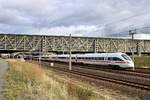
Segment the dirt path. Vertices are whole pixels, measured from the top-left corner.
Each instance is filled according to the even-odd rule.
[[[7,70],[8,68],[8,63],[5,61],[0,59],[0,100],[2,100],[2,94],[4,82],[4,78]]]

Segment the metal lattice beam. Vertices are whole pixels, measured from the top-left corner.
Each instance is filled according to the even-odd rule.
[[[0,50],[5,50],[27,51],[42,51],[46,52],[51,51],[58,51],[65,52],[69,50],[69,37],[63,36],[49,36],[31,35],[26,35],[8,34],[0,34]],[[72,37],[71,46],[72,44],[72,51],[77,52],[117,52],[132,52],[132,42],[134,46],[134,52],[139,52],[150,53],[150,40],[136,40],[132,41],[131,39],[123,39],[105,38],[99,38],[81,37]]]

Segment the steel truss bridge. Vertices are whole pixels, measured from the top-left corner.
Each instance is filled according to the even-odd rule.
[[[135,40],[127,39],[109,38],[102,38],[84,37],[72,37],[70,42],[70,38],[66,36],[56,36],[38,35],[30,35],[12,34],[0,34],[0,52],[5,51],[7,51],[11,52],[11,51],[15,52],[19,51],[23,52],[25,51],[32,52],[36,51],[49,52],[68,52],[69,48],[69,44],[71,44],[71,48],[72,52],[122,52],[131,53],[132,51],[132,50],[136,53],[150,53],[150,40]]]

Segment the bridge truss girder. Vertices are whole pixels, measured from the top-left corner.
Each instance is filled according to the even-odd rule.
[[[29,51],[40,51],[45,52],[52,51],[63,52],[67,52],[69,49],[69,37],[63,36],[49,36],[31,35],[25,35],[7,34],[0,34],[0,50],[4,50]],[[132,52],[132,47],[134,47],[134,52],[139,52],[150,53],[150,40],[136,40],[132,41],[131,39],[124,39],[106,38],[99,38],[81,37],[72,37],[71,44],[70,42],[72,51],[77,52]]]

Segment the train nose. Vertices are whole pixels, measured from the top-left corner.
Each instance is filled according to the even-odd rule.
[[[132,62],[127,61],[128,66],[133,68],[134,67],[134,63]]]
[[[130,63],[129,66],[130,67],[134,68],[132,67],[134,67],[134,63]]]

